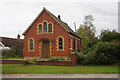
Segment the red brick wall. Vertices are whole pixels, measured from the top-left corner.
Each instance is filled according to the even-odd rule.
[[[23,64],[27,62],[24,60],[3,60],[1,61],[0,62],[2,62],[2,64]]]
[[[76,66],[77,64],[77,54],[73,54],[69,55],[71,56],[71,61],[63,61],[57,62],[45,61],[36,61],[36,64],[41,65],[50,65],[63,66]]]
[[[35,57],[40,56],[39,53],[39,40],[43,38],[53,39],[52,48],[52,52],[51,50],[52,55],[50,56],[69,56],[70,54],[69,55],[70,51],[69,40],[69,35],[68,37],[69,33],[66,31],[64,31],[66,30],[52,18],[51,17],[48,13],[44,11],[40,16],[35,22],[32,26],[27,32],[24,39],[23,44],[24,44],[23,57]],[[53,31],[54,33],[41,34],[37,34],[37,26],[38,24],[43,22],[45,20],[49,21],[47,22],[52,22],[54,26],[54,31]],[[64,47],[65,51],[55,51],[57,50],[56,43],[57,43],[56,40],[58,36],[62,36],[64,39],[64,44],[65,42]],[[34,38],[35,43],[35,47],[34,51],[28,51],[28,39],[30,38]]]
[[[36,61],[36,64],[41,65],[50,65],[63,66],[73,66],[77,65],[77,55],[75,54],[71,54],[70,57],[71,57],[71,61],[61,61],[57,62],[47,61]],[[0,64],[2,61],[2,64],[23,64],[27,62],[28,61],[22,60],[2,60],[1,62],[0,60]]]

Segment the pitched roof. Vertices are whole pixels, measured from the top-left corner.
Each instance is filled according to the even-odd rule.
[[[49,14],[50,14],[50,16],[54,18],[63,28],[71,34],[79,38],[81,37],[77,35],[67,24],[60,19],[57,18],[59,17],[57,17],[50,12],[45,8],[43,8],[43,10],[41,12],[30,25],[27,29],[23,34],[24,36],[26,33],[34,23],[44,10]]]
[[[16,46],[22,46],[23,42],[22,39],[18,39],[5,37],[0,37],[2,40],[3,41],[0,41],[4,46],[8,46],[9,47],[18,45]]]

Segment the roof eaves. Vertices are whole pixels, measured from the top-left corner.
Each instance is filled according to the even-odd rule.
[[[81,37],[76,34],[74,34],[70,32],[69,33],[71,34],[81,39],[83,39]]]
[[[34,23],[41,14],[45,9],[44,7],[43,9],[34,20],[24,32],[22,35],[25,35],[26,33],[29,29]]]
[[[55,19],[53,14],[48,11],[48,10],[44,8],[49,15],[50,13],[50,16],[58,22],[68,33],[69,31],[56,19]],[[56,17],[56,16],[55,15],[55,17]]]

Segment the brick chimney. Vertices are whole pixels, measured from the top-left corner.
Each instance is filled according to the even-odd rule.
[[[60,20],[60,15],[58,15],[58,19]]]
[[[20,39],[20,35],[18,33],[17,38],[18,39]]]

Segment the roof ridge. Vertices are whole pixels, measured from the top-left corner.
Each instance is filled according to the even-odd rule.
[[[27,29],[23,34],[24,35],[33,24],[41,14],[44,10],[53,18],[63,27],[66,31],[80,38],[81,37],[77,35],[69,26],[65,24],[66,23],[61,20],[62,19],[58,19],[58,17],[57,17],[49,11],[44,7],[43,8],[43,9],[38,15],[35,19]]]

